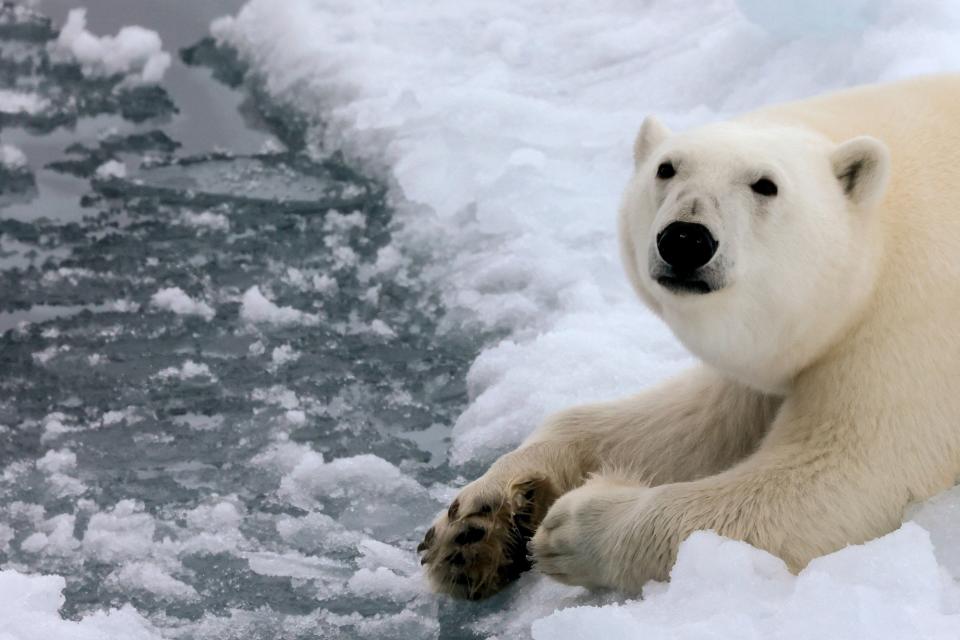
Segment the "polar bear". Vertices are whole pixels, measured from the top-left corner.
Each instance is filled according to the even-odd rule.
[[[551,417],[516,450],[498,459],[484,476],[466,486],[428,531],[419,549],[434,589],[460,597],[481,598],[496,592],[531,566],[527,543],[537,569],[567,584],[639,592],[646,581],[667,579],[679,545],[692,531],[708,529],[777,554],[796,572],[815,557],[887,533],[900,525],[905,506],[952,486],[960,473],[960,76],[937,76],[865,87],[758,111],[733,120],[674,135],[654,118],[645,119],[635,143],[635,169],[622,202],[619,224],[622,257],[630,281],[642,300],[703,363],[693,371],[625,400],[574,408]]]

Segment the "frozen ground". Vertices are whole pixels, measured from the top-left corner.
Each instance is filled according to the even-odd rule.
[[[102,0],[64,37],[34,13],[6,8],[0,20],[0,314],[0,621],[0,638],[525,638],[955,638],[960,627],[960,493],[955,489],[912,511],[913,522],[882,539],[818,560],[796,578],[765,553],[703,533],[685,543],[670,585],[651,585],[641,603],[564,587],[532,575],[486,603],[439,600],[425,591],[412,550],[431,518],[461,483],[522,438],[549,410],[634,391],[689,362],[669,333],[634,301],[620,272],[614,240],[614,210],[629,168],[630,140],[644,113],[655,112],[679,128],[765,103],[837,87],[960,67],[960,11],[950,3],[867,0],[849,3],[744,1],[367,3],[255,0],[211,28],[218,42],[183,36],[206,8]],[[50,0],[51,12],[67,22],[66,7]]]

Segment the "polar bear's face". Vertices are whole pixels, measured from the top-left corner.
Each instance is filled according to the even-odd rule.
[[[879,141],[861,136],[838,146],[817,134],[800,128],[728,122],[673,136],[654,119],[647,118],[635,145],[636,169],[625,194],[620,215],[621,248],[628,275],[641,298],[670,325],[674,332],[696,355],[753,387],[782,392],[796,373],[830,347],[863,307],[871,292],[880,248],[875,211],[884,191],[889,164],[885,147]]]

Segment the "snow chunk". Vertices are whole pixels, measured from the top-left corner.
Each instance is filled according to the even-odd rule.
[[[61,514],[46,520],[39,525],[39,530],[24,539],[20,546],[22,550],[29,553],[41,553],[46,555],[69,556],[80,546],[80,541],[75,538],[73,534],[75,528],[76,518],[71,514]]]
[[[278,368],[284,365],[297,360],[301,357],[301,353],[292,348],[288,343],[275,348],[272,351],[271,358],[273,366]]]
[[[131,562],[112,572],[107,579],[108,583],[126,590],[139,590],[146,591],[165,599],[178,600],[194,600],[199,599],[199,595],[193,587],[173,577],[159,565],[149,562]]]
[[[190,226],[200,228],[206,228],[224,231],[229,230],[230,226],[229,220],[225,215],[207,211],[196,214],[185,210],[181,218],[184,223]]]
[[[138,26],[125,26],[114,36],[97,37],[86,29],[86,9],[78,8],[70,11],[66,22],[53,46],[54,52],[77,61],[82,66],[84,74],[90,76],[107,76],[122,74],[138,82],[147,83],[158,83],[171,63],[171,55],[162,50],[162,42],[157,32]]]
[[[63,577],[52,575],[42,576],[26,575],[13,570],[2,570],[0,574],[0,620],[4,621],[0,636],[4,640],[93,640],[162,640],[160,633],[130,605],[91,614],[77,621],[61,619],[58,611],[65,601],[62,592],[67,584]]]
[[[36,465],[37,469],[47,474],[59,473],[72,470],[76,467],[76,455],[68,449],[63,448],[57,451],[53,450],[48,451],[43,457],[37,460]]]
[[[421,485],[384,459],[371,454],[340,458],[325,463],[322,455],[305,447],[287,447],[274,463],[280,463],[291,470],[282,478],[278,493],[295,505],[307,509],[326,506],[342,525],[354,529],[368,529],[379,538],[393,540],[403,537],[405,532],[414,529],[433,516],[438,505]]]
[[[179,315],[197,315],[209,321],[216,315],[214,309],[206,302],[195,300],[178,287],[171,287],[158,290],[151,298],[151,303],[158,308],[174,312]]]
[[[198,363],[188,359],[183,364],[180,368],[174,367],[169,367],[162,370],[156,374],[156,377],[163,379],[177,378],[183,380],[203,376],[207,377],[212,381],[216,381],[217,379],[206,364]]]
[[[37,94],[29,93],[8,89],[0,89],[0,112],[11,114],[24,113],[29,115],[33,115],[42,111],[49,105],[49,101]]]
[[[148,555],[154,543],[155,524],[152,515],[143,512],[143,505],[133,500],[122,500],[108,511],[96,513],[91,517],[83,539],[83,550],[86,555],[105,562],[115,562],[130,558],[140,558]]]
[[[95,172],[96,177],[101,179],[116,178],[125,178],[127,174],[126,166],[123,162],[116,160],[108,160],[97,168]]]
[[[296,324],[313,325],[319,323],[319,318],[315,315],[309,314],[290,307],[282,307],[278,306],[264,296],[258,286],[252,286],[243,295],[240,312],[241,318],[250,323],[266,323],[278,325],[289,325]]]
[[[27,166],[27,160],[25,155],[19,148],[12,145],[2,144],[0,147],[0,164],[10,169],[19,169]]]
[[[360,569],[351,577],[347,584],[348,588],[357,595],[369,597],[384,597],[399,602],[411,600],[424,591],[424,585],[419,576],[402,576],[384,567],[373,569]]]
[[[334,578],[343,571],[343,565],[333,560],[320,557],[312,557],[295,552],[279,553],[264,551],[245,553],[251,570],[258,574],[272,576],[282,576],[307,579],[327,579]]]

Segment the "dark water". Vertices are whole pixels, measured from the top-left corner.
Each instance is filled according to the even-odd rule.
[[[0,138],[26,152],[30,170],[0,177],[0,462],[0,521],[12,533],[0,557],[2,567],[67,577],[65,617],[130,602],[170,636],[259,638],[364,637],[469,637],[460,624],[478,612],[409,590],[392,596],[347,585],[359,569],[393,564],[393,573],[412,579],[412,548],[456,479],[444,461],[448,429],[466,401],[464,372],[477,349],[476,338],[436,333],[441,309],[429,285],[418,278],[418,261],[392,242],[391,205],[384,187],[344,161],[334,149],[307,151],[307,134],[316,123],[267,99],[233,54],[204,39],[211,18],[235,10],[238,2],[97,1],[90,6],[88,28],[101,35],[135,22],[157,30],[176,59],[161,86],[125,88],[118,78],[86,78],[74,64],[52,64],[44,48],[70,5],[57,1],[42,4],[53,22],[4,9],[0,84],[26,88],[50,99],[43,113],[0,118]],[[250,321],[241,309],[253,286],[275,304],[302,312],[290,323]],[[195,316],[174,313],[151,302],[158,291],[175,287],[212,310]],[[127,177],[98,177],[95,170],[110,159],[125,162]],[[341,457],[356,461],[356,469],[328,464]]]

